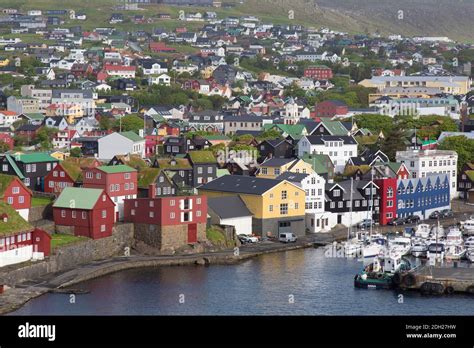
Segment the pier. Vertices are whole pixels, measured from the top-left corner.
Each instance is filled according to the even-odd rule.
[[[418,290],[425,294],[432,294],[436,295],[447,294],[451,294],[455,292],[461,292],[474,294],[474,268],[460,267],[438,267],[425,265],[408,272],[399,274],[394,277],[394,282],[398,284],[401,289],[408,290]]]

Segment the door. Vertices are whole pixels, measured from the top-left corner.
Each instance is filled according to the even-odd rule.
[[[189,224],[188,227],[188,241],[187,239],[188,244],[192,244],[197,242],[197,224]]]
[[[337,219],[337,224],[341,224],[342,222],[342,215],[338,214]]]

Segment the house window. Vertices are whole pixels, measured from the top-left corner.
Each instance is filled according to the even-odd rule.
[[[201,204],[201,198],[197,198],[196,200],[196,204]]]
[[[106,218],[107,216],[107,211],[106,210],[102,210],[102,218]]]
[[[87,215],[87,214],[84,210],[82,213],[82,219],[86,219]]]
[[[20,192],[20,188],[16,186],[12,188],[12,193],[14,194],[18,194]]]
[[[261,171],[263,175],[267,175],[268,173],[268,172],[267,168],[262,168]]]
[[[125,186],[125,190],[129,190],[129,184],[127,183],[125,183],[124,188]]]
[[[388,200],[387,203],[387,207],[393,207],[393,200]]]
[[[281,171],[279,168],[275,168],[274,170],[274,174],[276,175],[280,175]]]
[[[96,173],[96,179],[101,179],[101,173]]]
[[[170,200],[170,206],[175,206],[175,200]]]
[[[131,174],[129,173],[125,173],[124,176],[125,179],[130,179],[131,178]]]
[[[72,218],[76,218],[76,212],[74,209],[71,213]]]
[[[13,204],[13,197],[8,197],[8,204]]]
[[[154,207],[154,202],[155,201],[151,200],[149,202],[149,207]]]
[[[106,230],[106,225],[101,225],[101,232],[105,232]]]
[[[8,166],[9,165],[5,164],[2,166],[2,170],[5,172],[9,171],[8,170]]]
[[[135,209],[131,209],[131,215],[134,216],[135,216]]]
[[[64,218],[66,217],[66,211],[65,210],[61,210],[61,217]]]
[[[201,215],[201,211],[196,211],[196,217],[200,217]]]
[[[53,181],[49,181],[48,186],[50,187],[48,188],[53,188],[54,186],[54,182]]]
[[[25,181],[24,182],[26,186],[30,186],[30,178],[25,178]]]
[[[110,186],[110,192],[113,192],[114,190],[114,186],[112,183]]]
[[[29,164],[27,165],[26,166],[26,172],[31,172],[31,165]]]
[[[53,172],[53,177],[58,177],[58,172],[56,171]]]
[[[330,204],[330,208],[334,209],[335,207],[335,202],[331,202]]]
[[[340,197],[340,190],[338,189],[333,191],[333,196],[336,197]]]
[[[208,174],[212,174],[213,172],[213,167],[208,167],[207,170]]]
[[[393,190],[392,188],[388,188],[387,193],[387,198],[393,198]]]
[[[281,199],[287,199],[287,191],[285,190],[284,189],[281,193]]]
[[[203,172],[203,168],[202,167],[198,167],[197,170],[198,174],[202,174]]]
[[[273,212],[273,205],[269,205],[269,211],[272,212]]]
[[[86,172],[86,178],[89,179],[93,179],[93,172]]]
[[[24,203],[24,196],[19,196],[18,200],[20,204],[21,203]]]
[[[286,203],[282,203],[284,204],[280,204],[280,215],[287,215],[288,213],[288,204]]]
[[[60,173],[60,177],[65,177],[65,174],[62,170]]]
[[[149,216],[150,218],[154,218],[154,213],[152,210],[150,213],[149,211]]]

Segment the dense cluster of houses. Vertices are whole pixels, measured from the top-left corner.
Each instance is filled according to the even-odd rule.
[[[271,237],[283,232],[292,232],[299,236],[328,231],[338,225],[350,226],[368,218],[383,225],[398,217],[416,215],[425,220],[433,211],[449,208],[451,200],[459,195],[474,202],[474,165],[468,163],[458,174],[458,154],[453,151],[440,150],[433,146],[418,146],[418,139],[409,138],[406,150],[397,152],[395,162],[381,151],[363,147],[357,140],[359,136],[374,136],[380,140],[386,136],[344,121],[352,116],[369,112],[392,116],[401,115],[408,104],[410,115],[439,115],[462,120],[465,135],[474,101],[470,96],[470,66],[457,66],[456,74],[446,71],[439,53],[463,47],[444,39],[388,37],[361,35],[352,36],[323,28],[315,30],[297,25],[273,25],[253,16],[220,18],[212,11],[186,13],[178,20],[202,22],[202,28],[193,32],[182,26],[173,31],[157,27],[152,31],[122,32],[114,27],[128,19],[127,11],[110,14],[109,27],[83,31],[80,24],[88,16],[72,11],[30,11],[26,14],[5,8],[3,22],[18,39],[0,39],[1,50],[26,53],[36,61],[34,78],[20,87],[17,93],[0,92],[0,141],[6,145],[0,157],[0,241],[0,266],[50,255],[50,235],[27,224],[32,196],[39,193],[54,196],[53,218],[57,232],[98,239],[111,236],[116,222],[134,223],[136,238],[161,250],[175,249],[205,241],[207,228],[212,224],[232,228],[236,233]],[[334,64],[348,67],[352,64],[345,55],[345,49],[355,51],[365,49],[382,56],[391,66],[372,69],[371,76],[354,82],[371,89],[368,99],[370,110],[350,108],[344,101],[331,99],[309,105],[304,97],[289,97],[284,91],[297,85],[309,97],[333,88]],[[153,85],[169,87],[173,84],[204,97],[220,96],[226,100],[221,107],[198,109],[189,105],[140,105],[132,95]],[[135,131],[104,127],[102,120],[119,121],[132,114],[143,120],[143,127]],[[246,59],[261,59],[283,74],[252,73],[240,64]],[[22,57],[0,58],[0,73],[21,77]],[[51,148],[47,151],[36,141],[43,129],[52,129]],[[158,19],[145,14],[131,18],[137,24],[169,19],[171,15],[161,13]],[[21,37],[27,33],[41,35],[45,39],[35,43],[23,43]],[[417,74],[407,75],[406,71],[417,64],[422,68]],[[194,53],[181,53],[180,46],[191,46]],[[407,47],[403,55],[396,48],[401,41]],[[76,26],[62,27],[67,20],[77,22]],[[12,257],[11,246],[22,251]],[[452,132],[440,134],[443,138],[459,134]],[[426,54],[426,42],[432,46],[431,54]],[[214,6],[217,2],[209,1],[199,5]]]

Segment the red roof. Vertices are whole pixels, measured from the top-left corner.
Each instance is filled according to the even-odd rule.
[[[135,71],[137,67],[133,66],[113,65],[105,65],[104,70],[107,71]]]

